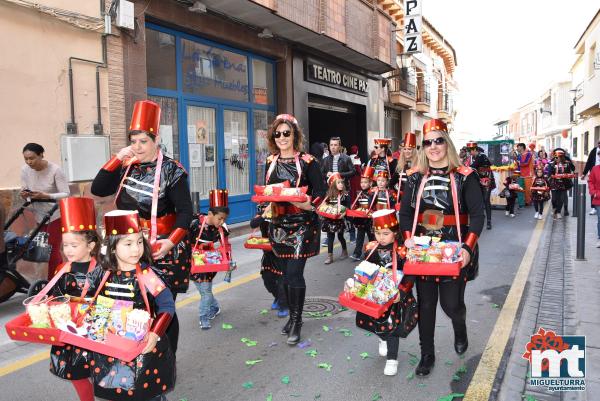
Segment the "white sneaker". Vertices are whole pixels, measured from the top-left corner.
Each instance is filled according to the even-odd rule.
[[[386,363],[384,370],[384,375],[389,376],[394,376],[397,374],[398,366],[398,361],[396,360],[387,360]]]
[[[509,216],[509,211],[505,211],[505,216]]]
[[[600,248],[600,241],[599,239],[596,245],[597,248]]]
[[[536,212],[534,216],[534,219],[538,219],[539,217],[540,216],[538,212]]]
[[[541,214],[539,214],[538,217],[539,220],[542,220],[543,219],[543,215]]]
[[[510,217],[513,218],[515,217],[515,214],[510,214]]]
[[[387,356],[387,342],[382,340],[379,340],[379,344],[378,351],[380,356],[385,357]]]
[[[562,214],[561,213],[557,213],[556,216],[557,219],[562,219]]]
[[[591,209],[591,212],[590,210],[589,215],[595,215],[597,214],[596,209]]]

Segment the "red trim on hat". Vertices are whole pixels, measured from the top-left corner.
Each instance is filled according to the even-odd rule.
[[[62,233],[96,230],[96,217],[94,203],[93,199],[82,197],[70,197],[61,199],[59,202],[61,217],[61,229]]]
[[[439,131],[448,132],[447,126],[445,122],[441,120],[437,119],[433,119],[428,121],[423,125],[423,134],[424,136],[428,133],[432,131]]]
[[[147,100],[142,100],[135,103],[129,128],[129,131],[135,131],[139,130],[144,131],[154,136],[159,134],[160,119],[161,111],[160,107],[157,103]]]

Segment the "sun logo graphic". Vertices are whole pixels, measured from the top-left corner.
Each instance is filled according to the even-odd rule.
[[[550,391],[585,391],[585,336],[561,336],[552,331],[540,328],[536,334],[532,335],[530,341],[526,346],[526,352],[521,356],[530,362],[530,385],[546,387]]]

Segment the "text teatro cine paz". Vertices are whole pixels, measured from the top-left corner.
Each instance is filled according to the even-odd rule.
[[[317,79],[358,91],[363,92],[367,92],[367,83],[366,81],[353,76],[330,69],[324,66],[312,64],[313,76]]]

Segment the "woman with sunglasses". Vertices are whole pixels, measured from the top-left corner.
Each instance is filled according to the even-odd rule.
[[[378,176],[378,171],[387,170],[390,179],[390,183],[396,183],[398,182],[396,169],[398,161],[392,157],[391,151],[389,148],[392,141],[390,138],[374,138],[374,148],[375,156],[371,158],[367,164],[367,166],[373,167],[375,170],[374,176]]]
[[[396,173],[392,178],[390,182],[390,189],[397,189],[398,199],[401,199],[410,169],[416,165],[417,155],[417,135],[411,132],[406,132],[401,145],[401,150],[396,169]]]
[[[287,343],[293,346],[299,342],[302,323],[302,314],[306,289],[304,270],[307,258],[317,255],[320,250],[320,235],[321,229],[315,206],[324,195],[326,191],[325,181],[317,161],[311,155],[301,151],[303,144],[303,135],[296,118],[288,114],[277,115],[269,129],[267,140],[272,155],[268,157],[266,167],[266,184],[274,184],[288,181],[291,187],[308,187],[307,194],[312,196],[313,201],[282,203],[272,203],[272,220],[268,230],[273,252],[280,260],[283,273],[283,281],[289,308],[289,319],[281,333],[288,336]]]
[[[447,132],[446,124],[440,120],[430,120],[423,126],[423,151],[419,153],[415,172],[409,176],[402,199],[399,215],[401,227],[405,241],[411,242],[413,224],[417,222],[414,236],[423,235],[441,237],[443,241],[459,241],[458,225],[463,243],[461,251],[462,261],[462,268],[459,276],[417,276],[416,281],[419,306],[419,331],[421,351],[421,359],[415,373],[421,376],[428,376],[435,363],[434,336],[438,298],[445,313],[451,318],[454,330],[454,347],[457,354],[462,354],[467,350],[466,307],[464,301],[466,282],[475,278],[478,271],[478,253],[477,240],[483,228],[484,222],[484,203],[478,177],[470,167],[462,166],[454,146]],[[458,223],[454,207],[454,198],[458,204]],[[414,214],[419,201],[419,216]]]

